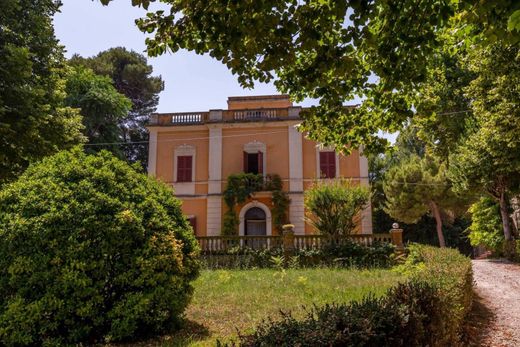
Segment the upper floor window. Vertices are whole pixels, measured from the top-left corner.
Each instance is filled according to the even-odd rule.
[[[254,153],[252,153],[244,152],[244,157],[243,161],[244,165],[244,172],[249,173],[259,174],[263,174],[263,153],[259,151],[260,152]]]
[[[191,156],[186,156],[182,155],[184,156],[177,156],[177,182],[192,182],[192,171],[193,157]]]
[[[336,178],[336,153],[333,151],[319,151],[319,166],[320,178]]]
[[[253,141],[244,145],[243,158],[243,170],[245,173],[264,174],[265,170],[266,158],[265,159],[266,146],[265,144],[257,141]]]
[[[195,175],[195,147],[190,145],[183,145],[179,146],[175,149],[174,162],[174,183],[193,182]]]

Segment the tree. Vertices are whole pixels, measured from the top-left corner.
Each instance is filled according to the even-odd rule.
[[[93,57],[85,58],[75,54],[68,62],[74,66],[84,66],[89,68],[99,75],[105,76],[110,78],[118,92],[126,96],[132,103],[132,107],[128,112],[126,116],[115,121],[120,130],[118,142],[126,143],[120,147],[129,162],[140,162],[142,166],[146,167],[148,160],[148,133],[145,128],[150,115],[155,111],[159,101],[159,93],[165,88],[161,76],[152,76],[153,67],[147,63],[146,57],[134,51],[129,51],[122,47],[117,47],[104,51]]]
[[[442,37],[444,44],[438,55],[432,60],[428,68],[425,81],[418,86],[415,97],[416,113],[413,123],[418,130],[417,134],[424,142],[429,151],[433,153],[444,161],[448,162],[450,154],[455,151],[457,147],[473,126],[474,118],[471,108],[471,96],[466,93],[465,89],[476,76],[469,68],[467,62],[469,48],[452,49],[456,46],[455,38],[446,33]]]
[[[369,188],[362,186],[354,186],[348,181],[334,181],[332,182],[326,182],[316,183],[309,189],[305,191],[304,203],[307,211],[306,220],[320,233],[333,236],[346,235],[353,233],[356,227],[362,222],[361,213],[362,209],[366,207],[370,198]]]
[[[388,142],[376,135],[379,130],[396,131],[413,112],[413,98],[415,87],[425,79],[429,62],[443,44],[437,35],[441,30],[457,28],[454,34],[463,36],[465,42],[481,37],[517,43],[520,38],[517,1],[438,0],[370,1],[316,1],[312,0],[244,1],[193,0],[189,1],[161,0],[170,6],[169,10],[160,9],[137,21],[139,28],[152,36],[146,39],[149,54],[153,56],[185,49],[201,54],[208,54],[225,64],[233,72],[244,87],[252,87],[255,81],[266,82],[273,81],[279,91],[290,94],[296,101],[308,97],[319,99],[319,105],[303,113],[304,118],[303,127],[313,139],[345,150],[363,145],[368,152],[380,149]],[[364,101],[358,108],[346,110],[342,105],[357,96]],[[155,0],[133,0],[132,5],[147,7]],[[101,0],[105,5],[112,0]]]
[[[193,293],[191,282],[198,274],[198,245],[191,227],[181,211],[181,202],[174,197],[169,187],[141,173],[123,161],[117,159],[106,150],[94,155],[87,155],[80,147],[70,151],[63,151],[29,167],[16,182],[6,185],[0,193],[0,344],[4,346],[59,346],[96,343],[141,337],[144,333],[158,333],[179,323],[182,315]]]
[[[489,197],[481,197],[478,201],[471,205],[469,209],[472,218],[472,222],[468,229],[468,237],[472,246],[484,246],[494,252],[499,254],[501,253],[504,239],[503,233],[501,231],[502,221],[501,223],[500,209],[498,203],[493,199]]]
[[[436,222],[436,229],[440,247],[445,247],[445,242],[442,227],[443,223],[441,214],[444,210],[448,210],[455,205],[456,198],[451,191],[451,185],[446,175],[446,166],[435,159],[429,156],[422,158],[414,155],[394,166],[389,169],[384,178],[383,187],[387,199],[385,211],[390,215],[398,220],[407,223],[415,223],[428,212],[432,213]]]
[[[32,162],[61,149],[70,147],[83,141],[81,119],[78,111],[64,105],[64,79],[65,75],[63,51],[54,35],[52,24],[52,17],[59,7],[58,2],[51,0],[34,1],[26,0],[2,0],[0,4],[0,159],[0,184],[15,178]]]
[[[115,154],[122,157],[122,152],[117,144],[112,144],[120,141],[120,129],[117,122],[125,118],[131,106],[130,100],[116,90],[112,84],[112,81],[107,77],[96,75],[89,69],[81,67],[71,68],[66,83],[66,88],[67,95],[66,102],[69,106],[79,108],[83,119],[83,123],[85,127],[84,133],[88,139],[88,144],[94,145],[98,144],[101,146],[92,146],[88,148],[91,151],[98,151],[104,148],[109,149]]]
[[[478,75],[469,85],[465,92],[472,98],[471,108],[476,120],[475,126],[451,157],[450,176],[453,181],[455,189],[460,192],[477,191],[483,191],[499,202],[505,240],[511,243],[513,237],[509,215],[509,195],[519,189],[520,180],[518,176],[520,169],[520,141],[518,137],[520,130],[520,124],[518,120],[520,115],[520,50],[517,45],[494,44],[486,49],[474,50],[470,59],[470,68]]]

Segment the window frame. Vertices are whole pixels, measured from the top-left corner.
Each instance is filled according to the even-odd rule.
[[[175,148],[174,152],[173,175],[173,184],[185,185],[194,184],[196,175],[196,147],[192,145],[184,144]],[[192,156],[191,181],[179,181],[178,172],[178,157],[180,157],[188,156]]]
[[[332,148],[322,147],[318,146],[316,150],[316,175],[317,179],[335,179],[340,177],[339,156],[337,152],[333,149]],[[321,153],[326,153],[329,152],[334,153],[334,171],[333,169],[334,176],[332,177],[322,177],[321,172],[322,174],[321,167],[322,167],[321,162]]]

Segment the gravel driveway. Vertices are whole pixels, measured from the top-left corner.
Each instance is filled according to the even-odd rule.
[[[480,346],[502,347],[507,346],[520,346],[520,265],[514,264],[504,260],[498,260],[484,259],[482,260],[472,260],[473,265],[474,279],[476,283],[475,289],[476,295],[476,306],[480,313],[481,318],[487,314],[488,318],[485,323],[481,324],[478,338]]]

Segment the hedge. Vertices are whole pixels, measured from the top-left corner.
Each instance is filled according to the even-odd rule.
[[[240,335],[238,343],[242,346],[430,346],[450,346],[459,344],[463,321],[471,306],[472,300],[472,273],[470,261],[455,250],[449,249],[440,249],[428,246],[411,245],[408,260],[400,269],[409,274],[409,280],[390,289],[383,298],[367,297],[363,301],[340,305],[334,304],[311,308],[304,319],[298,320],[289,313],[282,313],[282,318],[268,318],[258,326],[252,334]]]

